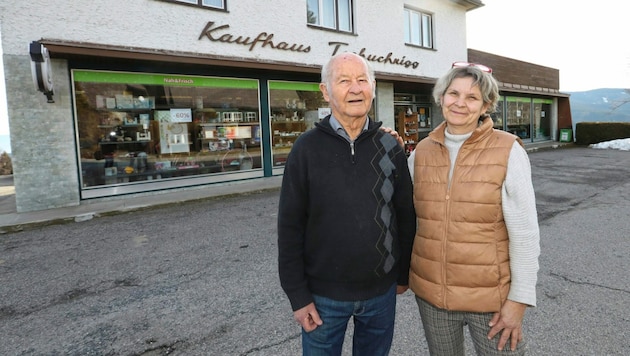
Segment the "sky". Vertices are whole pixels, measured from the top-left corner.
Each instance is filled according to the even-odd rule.
[[[630,88],[630,34],[625,1],[615,0],[599,0],[595,2],[568,0],[481,0],[486,6],[467,12],[467,47],[473,49],[557,69],[560,71],[560,91],[564,92],[585,91],[602,88]]]

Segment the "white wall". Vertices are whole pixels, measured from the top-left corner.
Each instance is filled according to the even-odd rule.
[[[27,1],[3,1],[0,5],[0,21],[6,33],[3,40],[4,54],[28,54],[27,46],[32,40],[53,39],[127,47],[165,50],[175,52],[202,54],[314,65],[321,65],[332,54],[333,48],[329,43],[333,41],[348,43],[343,49],[359,53],[364,47],[368,54],[385,56],[391,51],[394,57],[420,62],[420,66],[415,69],[394,65],[374,64],[375,71],[431,77],[439,77],[452,61],[466,59],[465,26],[465,9],[452,1],[387,0],[356,1],[356,35],[339,33],[310,28],[306,24],[306,0],[277,0],[270,2],[255,0],[228,1],[229,12],[208,10],[155,0],[97,0],[91,1],[61,0],[32,0]],[[426,50],[404,45],[403,28],[403,7],[406,5],[435,14],[436,50]],[[274,43],[283,42],[312,47],[309,53],[274,50],[257,45],[251,52],[248,46],[215,42],[199,37],[208,21],[215,22],[216,26],[229,25],[229,29],[215,32],[216,37],[227,35],[255,38],[261,33],[273,34]]]

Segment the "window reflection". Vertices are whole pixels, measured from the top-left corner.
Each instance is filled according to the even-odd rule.
[[[498,100],[495,112],[490,114],[491,117],[493,121],[494,127],[496,129],[504,130],[503,120],[503,116],[505,99],[502,95]]]
[[[551,112],[551,108],[554,101],[547,99],[533,99],[534,113],[533,121],[534,133],[534,141],[543,140],[547,140],[551,139],[551,124],[550,120]]]
[[[427,48],[433,48],[433,34],[432,15],[427,13],[420,12],[409,8],[404,8],[404,26],[405,30],[404,37],[405,43],[416,45]]]
[[[507,97],[506,100],[507,105],[506,120],[507,125],[506,130],[518,136],[524,140],[531,139],[531,134],[530,129],[532,113],[531,110],[531,99],[522,97]]]
[[[352,0],[307,0],[307,23],[323,27],[351,33],[353,29]]]
[[[310,129],[322,118],[328,113],[328,104],[324,99],[319,89],[319,83],[310,83],[275,81],[270,81],[269,86],[270,114],[271,122],[273,162],[274,166],[281,166],[285,164],[288,155],[294,142],[301,134]]]
[[[138,183],[165,179],[249,170],[261,168],[260,117],[257,80],[112,72],[86,71],[74,71],[73,76],[83,187]]]

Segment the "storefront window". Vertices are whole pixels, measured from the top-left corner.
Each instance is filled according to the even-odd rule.
[[[260,113],[258,80],[155,74],[73,70],[73,77],[77,128],[80,151],[82,188],[145,183],[150,184],[174,178],[194,177],[256,170],[261,168]]]
[[[518,136],[525,141],[531,140],[531,132],[530,132],[532,112],[531,99],[522,97],[506,97],[506,121],[507,125],[506,130]]]
[[[491,113],[490,115],[493,121],[494,127],[495,129],[504,130],[503,111],[504,113],[505,98],[501,95],[498,101],[495,112]]]
[[[274,167],[283,166],[294,142],[303,132],[314,127],[314,124],[330,113],[329,106],[319,89],[319,83],[311,83],[276,81],[269,81],[270,116],[271,120],[273,163]]]

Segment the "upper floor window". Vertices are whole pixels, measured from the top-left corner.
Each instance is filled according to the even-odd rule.
[[[202,7],[205,7],[217,9],[226,9],[225,2],[225,0],[166,0],[164,1],[183,3],[194,5]]]
[[[405,43],[420,46],[426,48],[433,48],[433,22],[432,15],[427,13],[405,8],[404,13],[405,39]]]
[[[353,4],[352,0],[307,0],[307,22],[310,24],[321,27],[346,32],[353,32]]]

